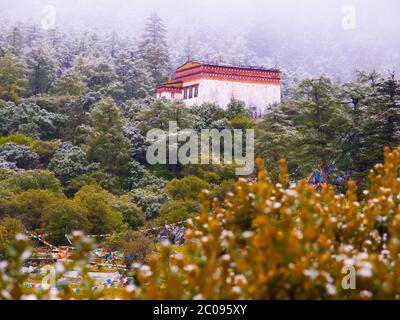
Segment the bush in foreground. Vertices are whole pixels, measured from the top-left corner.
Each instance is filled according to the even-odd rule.
[[[350,181],[347,194],[337,195],[331,187],[325,185],[319,193],[313,186],[303,181],[296,185],[289,184],[285,162],[281,161],[281,172],[279,182],[273,183],[264,169],[262,161],[258,161],[259,171],[257,180],[252,182],[239,180],[222,205],[215,199],[211,204],[206,193],[202,194],[202,204],[199,217],[188,223],[187,240],[185,255],[173,252],[173,247],[168,244],[161,246],[160,252],[148,259],[148,265],[135,270],[136,282],[125,290],[119,291],[118,298],[131,299],[338,299],[382,298],[398,299],[400,284],[400,238],[400,147],[392,151],[385,149],[385,164],[378,164],[369,174],[370,187],[364,192],[364,199],[361,203],[356,196],[355,182]],[[4,279],[15,273],[12,261],[6,270],[0,270]],[[351,274],[348,270],[354,270],[355,290],[345,286],[352,285]],[[0,282],[0,289],[6,287]],[[14,256],[19,260],[14,248]]]

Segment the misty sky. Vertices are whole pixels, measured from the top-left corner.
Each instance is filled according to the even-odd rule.
[[[357,17],[357,28],[363,32],[367,31],[375,34],[381,32],[388,32],[392,29],[392,36],[396,36],[400,26],[398,15],[400,11],[400,2],[395,0],[254,0],[118,0],[0,0],[0,8],[1,18],[6,18],[13,21],[41,21],[41,11],[45,5],[52,5],[56,8],[58,24],[81,27],[108,28],[124,31],[141,26],[146,16],[155,10],[164,20],[170,30],[174,31],[192,26],[216,27],[237,29],[246,28],[256,23],[265,28],[272,25],[282,27],[282,32],[299,28],[315,27],[341,32],[342,5],[355,5]]]
[[[40,23],[43,16],[42,11],[46,5],[54,6],[57,16],[56,23],[59,28],[70,27],[74,29],[108,33],[115,31],[122,35],[138,38],[143,30],[145,18],[152,12],[158,12],[168,29],[169,43],[173,45],[188,37],[198,38],[211,46],[218,46],[218,39],[233,38],[244,39],[245,46],[258,56],[279,60],[284,65],[304,63],[309,68],[317,60],[319,65],[327,65],[334,59],[339,66],[341,62],[335,58],[348,54],[342,61],[350,66],[365,68],[376,68],[383,71],[400,69],[400,20],[398,16],[400,11],[400,0],[240,0],[51,0],[0,0],[0,20],[11,22],[33,22]],[[350,5],[355,9],[355,28],[350,30],[343,29],[343,8]],[[241,44],[238,40],[236,52],[240,51]],[[338,69],[336,65],[330,69]],[[221,41],[221,46],[227,45]]]

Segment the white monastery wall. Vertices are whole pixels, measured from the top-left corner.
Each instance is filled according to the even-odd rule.
[[[186,99],[184,100],[185,104],[189,106],[206,102],[213,102],[224,108],[228,105],[232,98],[245,102],[247,108],[251,111],[257,111],[257,114],[265,114],[270,105],[281,102],[281,92],[280,85],[271,84],[253,83],[238,82],[219,80],[202,79],[192,82],[184,82],[183,87],[199,84],[198,98]]]

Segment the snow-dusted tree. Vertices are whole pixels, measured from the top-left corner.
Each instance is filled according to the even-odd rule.
[[[125,136],[129,142],[130,156],[139,161],[144,161],[147,148],[146,142],[146,138],[143,132],[140,128],[140,122],[136,121],[132,121],[125,124],[123,128]]]
[[[100,101],[92,110],[90,114],[90,123],[93,130],[93,135],[89,138],[88,145],[88,157],[90,161],[100,163],[102,167],[112,174],[117,175],[124,166],[128,158],[128,143],[123,132],[123,124],[120,112],[114,101],[110,98],[105,98]]]
[[[236,99],[232,98],[230,102],[227,106],[226,113],[226,117],[230,120],[238,116],[249,116],[249,113],[244,102]]]
[[[301,82],[296,91],[295,98],[290,102],[296,106],[297,113],[292,119],[299,132],[299,138],[296,147],[296,156],[299,166],[304,177],[313,169],[315,164],[319,162],[328,163],[339,158],[343,160],[343,146],[348,137],[350,121],[347,111],[341,103],[338,93],[337,86],[333,84],[329,78],[323,77],[315,79],[307,79]]]
[[[362,149],[360,154],[364,169],[369,168],[374,164],[383,160],[382,152],[384,146],[390,146],[392,147],[400,145],[400,82],[393,73],[385,77],[379,76],[376,74],[364,74],[364,79],[369,85],[368,95],[366,99],[366,106],[362,108],[363,114],[363,130],[361,140]]]
[[[62,75],[56,82],[53,91],[58,94],[62,95],[81,96],[87,92],[88,88],[84,77],[78,72],[75,71],[77,70],[72,68],[64,71]]]
[[[133,98],[144,98],[149,95],[152,95],[154,90],[153,84],[153,80],[150,74],[146,69],[146,65],[143,60],[139,59],[134,60],[126,54],[122,52],[118,57],[115,62],[115,66],[119,81],[123,84],[123,86],[125,93],[125,99],[127,100]]]
[[[142,58],[156,83],[161,83],[165,81],[165,79],[169,72],[169,59],[168,46],[166,40],[166,29],[160,17],[155,12],[148,17],[144,32],[139,45],[139,57]]]
[[[76,59],[72,68],[68,73],[71,76],[85,82],[90,91],[101,92],[105,95],[110,95],[117,99],[122,99],[123,93],[122,84],[118,80],[117,74],[115,73],[114,66],[109,62],[98,52],[97,52],[85,57],[81,56]]]
[[[30,91],[33,95],[47,93],[55,80],[57,72],[59,67],[58,63],[54,49],[45,43],[41,42],[35,45],[29,52],[27,56],[27,64],[29,71],[29,85]]]
[[[145,215],[148,219],[155,217],[159,209],[169,199],[168,195],[164,191],[166,184],[164,180],[155,176],[136,161],[131,161],[128,165],[126,174],[124,178],[124,185],[126,189],[131,190],[129,194],[130,199],[142,208]]]
[[[90,164],[87,159],[85,154],[82,149],[76,146],[69,142],[64,142],[58,146],[49,164],[48,169],[54,172],[57,178],[65,185],[69,183],[72,179],[78,176],[86,173],[92,170],[97,168],[97,164],[94,163]]]
[[[22,50],[24,45],[24,41],[22,31],[17,27],[13,27],[9,34],[7,38],[7,41],[8,49],[13,55],[18,56],[22,53]]]
[[[225,113],[223,109],[216,105],[211,103],[205,103],[199,106],[195,106],[189,110],[194,117],[194,121],[192,125],[195,130],[208,129],[212,127],[216,128],[217,126],[213,123],[225,118]]]
[[[277,161],[284,158],[288,160],[288,165],[293,173],[296,169],[296,144],[299,134],[291,119],[290,107],[285,105],[281,105],[274,108],[256,126],[256,137],[255,144],[256,156],[264,159],[268,169],[275,175],[275,174],[279,173],[279,166]]]
[[[8,143],[0,145],[0,167],[4,168],[17,169],[35,169],[40,165],[39,156],[34,152],[27,146],[23,145],[19,145],[14,143]]]
[[[6,103],[0,101],[0,134],[6,135],[11,134],[16,132],[20,132],[32,137],[46,139],[59,138],[60,132],[64,126],[66,119],[64,115],[49,112],[32,103],[23,103],[16,105],[11,102]]]
[[[41,31],[42,30],[40,26],[34,23],[32,23],[25,27],[26,41],[26,45],[30,48],[34,48],[37,43],[43,40],[44,35],[43,34]]]

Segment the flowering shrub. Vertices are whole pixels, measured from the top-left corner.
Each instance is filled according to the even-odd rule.
[[[377,165],[369,175],[370,187],[364,192],[365,198],[362,203],[358,201],[354,182],[350,181],[347,195],[336,195],[332,187],[326,186],[319,192],[312,186],[303,181],[296,185],[289,185],[285,162],[281,161],[280,183],[273,184],[266,173],[262,162],[258,161],[259,171],[257,181],[249,182],[241,180],[236,184],[235,193],[229,193],[223,206],[217,200],[210,204],[204,192],[201,213],[198,219],[190,223],[187,233],[187,255],[173,254],[169,245],[163,246],[159,256],[152,257],[147,268],[142,268],[137,274],[140,286],[132,292],[131,297],[155,299],[190,299],[194,298],[215,299],[264,299],[399,298],[400,272],[399,254],[400,246],[399,236],[400,232],[400,148],[391,151],[385,149],[385,163]],[[345,267],[354,267],[356,289],[351,289],[342,285],[347,272]]]
[[[202,193],[201,215],[189,222],[186,234],[187,243],[185,253],[176,253],[168,243],[163,244],[158,254],[151,257],[147,265],[134,267],[135,283],[118,292],[118,298],[131,299],[323,299],[399,298],[400,276],[400,148],[392,150],[385,149],[385,163],[376,165],[369,175],[370,186],[364,193],[364,200],[358,201],[355,184],[350,180],[347,194],[337,195],[331,186],[324,186],[320,192],[304,181],[290,186],[285,161],[280,161],[281,171],[278,183],[273,183],[266,173],[262,161],[257,161],[259,168],[258,179],[251,182],[239,179],[233,192],[229,193],[223,204],[215,200],[211,202],[206,192]],[[355,270],[355,289],[342,284],[350,268]],[[14,274],[8,269],[8,275]],[[3,283],[0,288],[6,288]]]

